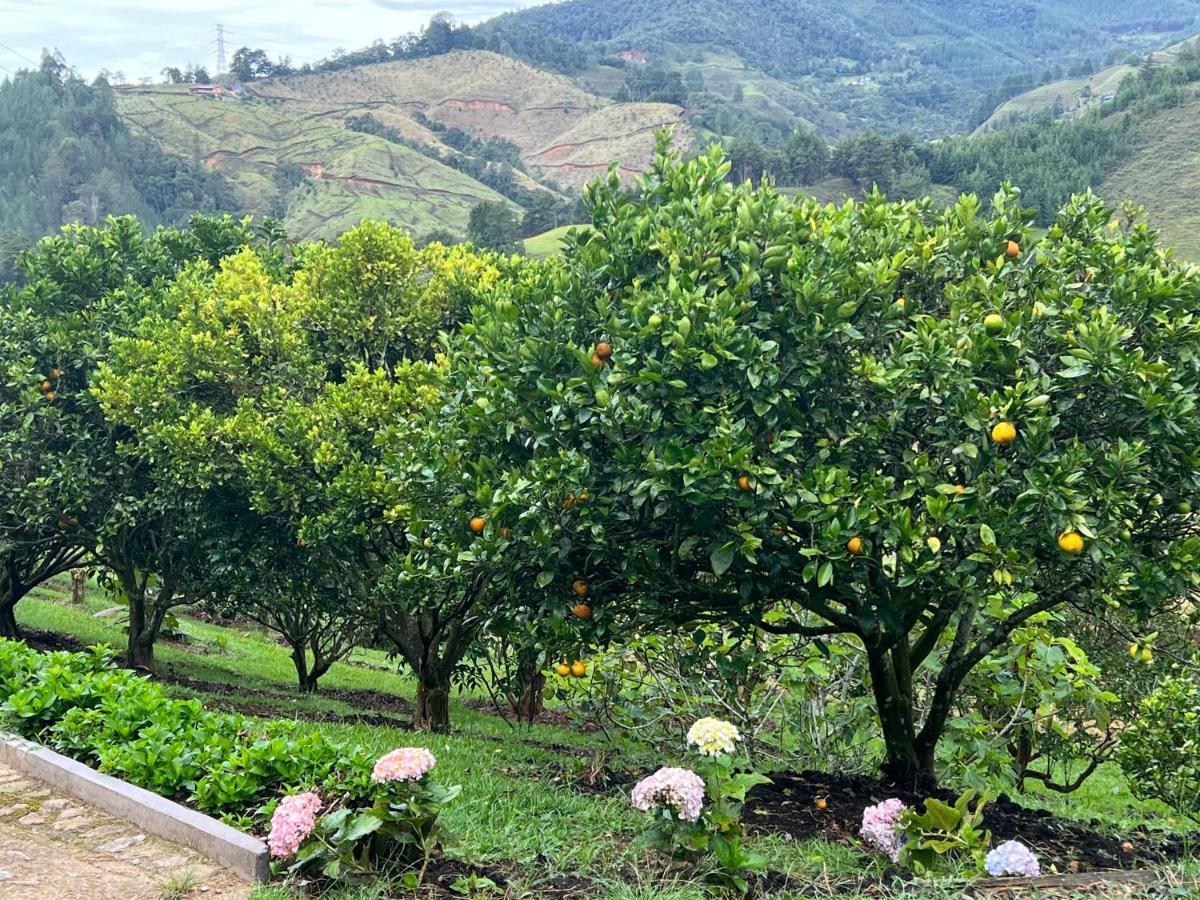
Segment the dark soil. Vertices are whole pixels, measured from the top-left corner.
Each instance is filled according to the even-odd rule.
[[[52,632],[27,629],[22,629],[21,636],[24,641],[29,647],[43,652],[64,650],[74,652],[83,652],[87,649],[85,645],[73,637],[59,634]]]
[[[1190,848],[1200,844],[1200,832],[1187,838],[1137,829],[1118,835],[1105,831],[1100,820],[1079,821],[1060,818],[1048,811],[1019,804],[1003,794],[985,807],[984,822],[996,843],[1015,838],[1030,846],[1047,866],[1063,871],[1083,871],[1118,868],[1127,869],[1188,858]],[[870,776],[833,774],[809,771],[771,774],[772,783],[752,790],[745,809],[745,820],[752,830],[780,833],[797,840],[820,839],[855,845],[865,807],[896,796],[910,806],[919,806],[926,795],[892,786]],[[593,780],[574,781],[573,788],[586,792],[604,794],[625,793],[644,773],[607,769]],[[936,796],[952,802],[956,795],[943,789]],[[825,799],[825,810],[817,808],[817,799]]]

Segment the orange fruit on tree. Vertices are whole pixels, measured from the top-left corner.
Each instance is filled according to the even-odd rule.
[[[56,392],[51,391],[44,394],[46,401],[54,401],[56,398]]]
[[[571,608],[572,614],[578,618],[585,619],[591,618],[592,612],[590,605],[581,602],[575,605]]]
[[[583,662],[577,660],[572,663],[570,667],[570,671],[571,675],[577,678],[585,677],[586,672],[586,668]]]
[[[1079,532],[1072,530],[1068,530],[1059,535],[1057,542],[1060,549],[1064,552],[1070,555],[1077,555],[1084,549],[1084,538]]]
[[[1007,241],[1006,248],[1006,256],[1011,259],[1018,257],[1021,251],[1019,243],[1011,239]]]
[[[572,588],[573,592],[580,597],[587,596],[589,588],[587,582],[581,579],[573,581]]]
[[[906,306],[906,300],[904,297],[900,297],[895,300],[894,305],[900,309],[904,309]]]
[[[1017,429],[1012,423],[1005,421],[1001,421],[994,426],[991,433],[992,440],[996,443],[1002,445],[1012,443],[1017,438]]]
[[[607,361],[613,355],[613,349],[609,343],[602,341],[595,345],[595,355],[601,359]]]
[[[475,516],[470,520],[469,524],[470,530],[476,534],[481,534],[484,530],[486,526],[486,519],[480,516]]]
[[[597,354],[593,354],[592,361],[593,366],[598,367],[604,367],[606,363],[605,359],[604,359]]]
[[[555,670],[558,675],[565,678],[571,675],[571,667],[564,662],[561,662],[555,666]]]
[[[957,495],[962,495],[965,491],[965,486],[962,484],[956,484],[954,487],[954,493]]]
[[[48,380],[44,380],[39,385],[40,389],[44,392],[49,391],[52,386],[51,382]]]
[[[50,373],[50,379],[58,379],[65,373],[59,368],[54,368]]]
[[[863,542],[860,536],[854,536],[847,542],[846,547],[850,554],[856,556],[861,554],[863,550]]]
[[[823,810],[827,809],[827,803],[826,798],[820,797],[815,800],[815,805],[818,810]]]
[[[742,475],[737,478],[737,485],[740,490],[745,491],[750,491],[752,486],[750,477],[746,475]]]

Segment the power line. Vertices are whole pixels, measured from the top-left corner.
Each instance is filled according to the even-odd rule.
[[[22,53],[12,48],[5,44],[0,43],[0,48],[1,48],[18,57],[36,66],[40,64],[39,63]]]
[[[220,23],[216,23],[217,59],[217,75],[223,73],[227,70],[224,32],[224,26]]]

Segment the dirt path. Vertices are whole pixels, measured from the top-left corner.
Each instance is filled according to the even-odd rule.
[[[212,898],[216,900],[243,900],[250,891],[247,885],[189,849],[148,836],[126,822],[111,817],[9,769],[0,766],[0,896],[8,900],[63,900],[80,897],[89,900],[159,900],[162,896]]]

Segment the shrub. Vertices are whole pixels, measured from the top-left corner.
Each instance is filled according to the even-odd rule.
[[[86,653],[38,653],[18,642],[0,641],[0,722],[28,738],[40,740],[77,759],[147,789],[239,824],[262,827],[276,795],[297,786],[319,786],[328,794],[343,797],[346,805],[371,805],[375,799],[370,780],[372,759],[358,747],[346,747],[286,722],[261,722],[241,716],[210,711],[197,701],[170,698],[160,685],[132,672],[113,668],[113,652],[97,647]]]
[[[763,857],[744,848],[741,842],[743,832],[741,818],[747,792],[757,785],[769,783],[768,778],[748,770],[747,759],[738,755],[739,731],[732,723],[713,718],[702,718],[694,723],[687,734],[687,746],[696,748],[698,757],[693,768],[663,767],[639,782],[630,793],[633,807],[651,814],[651,823],[643,836],[647,844],[672,856],[695,860],[710,852],[718,865],[711,880],[744,893],[748,886],[744,873],[760,870],[765,864]]]
[[[1135,796],[1160,800],[1193,818],[1200,817],[1200,685],[1188,677],[1174,676],[1165,678],[1140,704],[1139,715],[1127,725],[1121,736],[1117,757]]]

